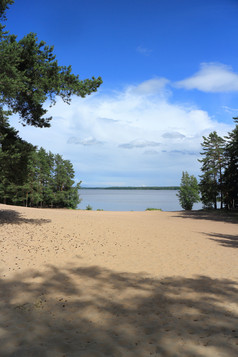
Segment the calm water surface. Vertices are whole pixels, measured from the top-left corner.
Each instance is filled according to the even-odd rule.
[[[164,211],[175,211],[182,210],[176,195],[178,191],[174,190],[131,190],[91,189],[80,189],[79,193],[82,200],[78,207],[81,209],[85,209],[88,204],[94,209],[92,210],[102,209],[106,211],[143,211],[147,208],[160,208]],[[202,204],[198,203],[193,206],[194,210],[202,208]]]

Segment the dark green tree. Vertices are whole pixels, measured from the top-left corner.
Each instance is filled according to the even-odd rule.
[[[224,175],[224,188],[225,202],[228,209],[234,208],[233,209],[238,207],[238,124],[232,132],[230,132],[226,138],[227,142],[225,149],[226,167]],[[238,123],[238,118],[233,118],[237,124]]]
[[[49,99],[52,105],[55,104],[56,96],[60,96],[65,103],[70,103],[72,95],[83,97],[96,91],[102,82],[101,77],[89,79],[80,80],[78,75],[71,74],[71,66],[61,66],[59,65],[53,52],[53,46],[49,46],[43,41],[39,42],[36,34],[32,33],[28,34],[18,41],[16,35],[12,35],[4,31],[4,27],[1,23],[0,30],[0,111],[3,111],[3,106],[7,106],[12,113],[18,113],[23,123],[39,127],[49,127],[50,123],[51,117],[45,117],[47,111],[43,106],[46,100]],[[14,2],[11,0],[0,0],[0,19],[3,23],[5,19],[5,9]]]
[[[38,149],[20,138],[17,131],[9,125],[8,121],[3,118],[0,121],[0,202],[4,203],[37,207],[67,207],[76,208],[80,201],[78,191],[80,187],[80,183],[75,185],[74,178],[74,170],[71,162],[62,158],[59,154],[54,155],[50,152],[48,153],[42,148]]]
[[[55,189],[54,188],[55,195],[55,199],[54,201],[56,206],[61,207],[69,207],[76,208],[77,204],[80,202],[78,194],[78,191],[80,183],[74,187],[74,175],[75,175],[72,163],[68,160],[64,160],[58,153],[55,157],[54,181]]]
[[[198,202],[200,201],[199,192],[199,188],[198,183],[196,177],[192,175],[190,176],[187,172],[183,172],[180,186],[179,191],[177,195],[178,196],[181,207],[186,210],[192,210],[193,204]]]
[[[23,202],[27,199],[23,193],[23,187],[27,173],[28,160],[31,154],[35,149],[35,147],[23,140],[18,136],[18,132],[10,126],[4,117],[0,115],[0,200],[4,203],[17,203],[19,200]]]
[[[63,101],[69,104],[73,95],[84,97],[96,91],[102,82],[102,77],[80,80],[78,75],[72,74],[71,66],[59,66],[53,51],[53,46],[49,46],[43,41],[38,41],[37,35],[31,32],[18,41],[17,36],[6,31],[5,27],[6,11],[14,2],[13,0],[0,0],[0,201],[6,203],[22,204],[34,206],[45,206],[76,207],[79,201],[78,190],[80,184],[74,186],[74,171],[71,163],[61,158],[63,169],[58,164],[59,158],[50,153],[46,153],[43,149],[38,150],[30,144],[19,138],[18,134],[7,122],[8,117],[14,113],[19,115],[23,125],[32,125],[38,127],[49,127],[52,117],[46,117],[47,111],[44,107],[44,103],[49,100],[51,105],[55,104],[57,96],[61,97]],[[63,182],[59,183],[59,173],[61,169]]]
[[[221,137],[215,132],[210,133],[208,137],[203,136],[203,141],[202,146],[203,150],[200,154],[204,157],[198,161],[202,163],[201,171],[203,172],[200,183],[201,200],[205,206],[213,205],[214,208],[217,209],[217,205],[218,197],[221,202],[221,209],[223,206],[223,176],[225,165],[224,148],[225,150],[225,140]]]

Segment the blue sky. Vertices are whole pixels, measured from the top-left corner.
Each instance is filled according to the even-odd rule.
[[[183,170],[198,176],[200,172],[199,155],[203,135],[207,136],[212,131],[216,130],[219,135],[224,135],[234,127],[232,117],[238,115],[238,49],[237,45],[238,31],[237,19],[238,13],[238,0],[84,0],[33,0],[16,1],[8,12],[7,29],[12,33],[17,34],[19,39],[29,32],[37,33],[39,40],[44,40],[50,45],[54,45],[54,50],[60,65],[72,65],[73,72],[83,78],[102,76],[103,83],[98,92],[83,99],[74,97],[70,106],[59,101],[49,112],[53,117],[51,129],[38,129],[19,125],[16,116],[10,121],[19,131],[20,136],[36,145],[60,154],[73,163],[76,173],[76,180],[83,180],[83,186],[139,185],[179,185]]]

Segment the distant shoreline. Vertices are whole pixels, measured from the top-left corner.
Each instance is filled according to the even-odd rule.
[[[178,190],[179,188],[179,186],[160,186],[142,187],[136,187],[130,186],[124,187],[120,187],[114,186],[116,187],[82,187],[79,189],[102,190],[138,190]]]

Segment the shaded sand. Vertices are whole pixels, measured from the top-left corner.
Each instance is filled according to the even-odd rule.
[[[0,357],[16,356],[20,357],[39,356],[44,357],[157,356],[219,356],[234,357],[238,355],[238,227],[236,223],[194,212],[190,214],[179,212],[107,212],[35,209],[0,205],[0,312]]]

